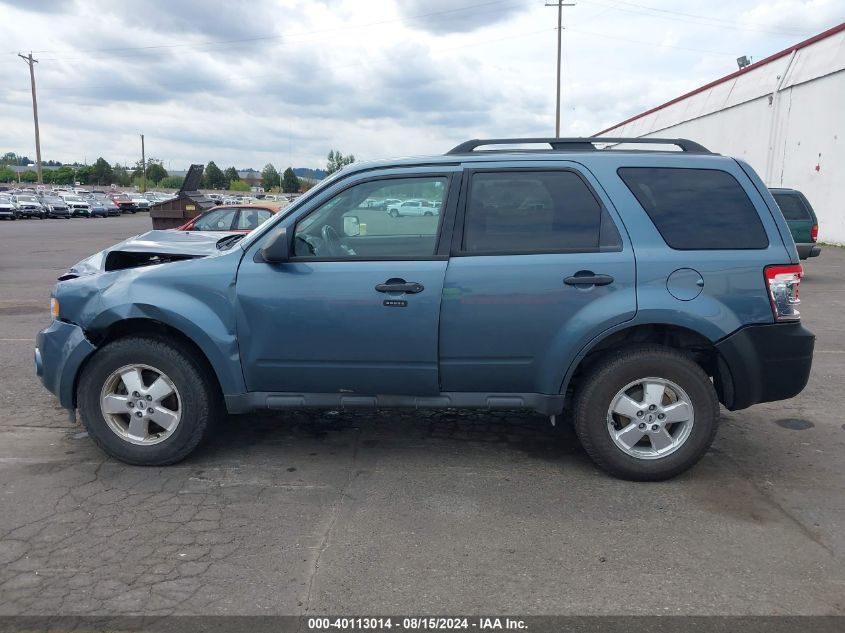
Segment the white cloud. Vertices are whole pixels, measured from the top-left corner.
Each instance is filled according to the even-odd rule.
[[[548,135],[554,131],[555,11],[540,0],[370,0],[366,1],[260,0],[247,4],[192,0],[188,2],[7,2],[0,0],[0,23],[11,24],[0,57],[0,150],[34,156],[28,72],[14,51],[36,51],[43,158],[68,161],[106,157],[109,161],[134,162],[139,152],[138,133],[145,133],[148,153],[176,167],[213,160],[222,166],[322,166],[331,147],[364,158],[441,152],[470,137]],[[736,56],[747,54],[759,59],[845,19],[845,4],[832,0],[777,0],[773,3],[690,0],[583,0],[565,12],[562,134],[587,135],[734,70]]]

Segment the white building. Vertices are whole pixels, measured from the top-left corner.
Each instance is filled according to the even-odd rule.
[[[805,41],[598,133],[602,136],[640,137],[645,136],[690,138],[715,152],[747,160],[769,186],[800,189],[812,203],[819,220],[819,241],[845,244],[845,27],[843,23]]]

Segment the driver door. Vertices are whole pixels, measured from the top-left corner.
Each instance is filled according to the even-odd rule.
[[[260,239],[242,260],[237,279],[237,327],[243,371],[249,392],[323,393],[373,395],[438,395],[438,328],[441,296],[448,258],[449,236],[443,236],[442,220],[455,205],[461,172],[457,169],[433,173],[396,173],[378,177],[361,175],[356,182],[338,184],[299,213],[293,213],[282,221],[295,242],[291,261],[274,265],[255,259],[253,251],[261,247]],[[442,212],[426,217],[391,217],[384,208],[372,207],[372,200],[426,198]]]

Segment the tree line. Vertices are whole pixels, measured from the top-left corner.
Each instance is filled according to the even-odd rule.
[[[125,166],[118,163],[111,164],[100,156],[93,165],[64,165],[57,161],[43,161],[43,166],[57,166],[57,169],[43,170],[42,175],[45,184],[62,185],[71,185],[77,182],[87,185],[108,186],[113,184],[120,186],[141,186],[144,180],[147,187],[178,189],[181,185],[183,177],[169,175],[161,159],[149,158],[144,166],[140,160],[133,166]],[[234,165],[222,170],[210,160],[204,169],[200,188],[241,191],[249,191],[250,185],[241,179]],[[309,180],[298,178],[290,166],[281,175],[273,164],[268,163],[261,172],[263,188],[268,191],[275,189],[287,193],[295,193],[309,188],[312,184]],[[19,174],[11,169],[12,165],[31,165],[30,158],[9,152],[0,157],[0,182],[20,181],[30,183],[37,183],[37,173],[34,168]],[[354,155],[343,155],[340,151],[330,150],[325,173],[330,174],[355,161]]]

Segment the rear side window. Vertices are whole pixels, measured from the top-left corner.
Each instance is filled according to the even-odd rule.
[[[525,171],[479,172],[472,175],[466,210],[463,241],[463,252],[501,254],[505,253],[584,252],[621,249],[621,239],[612,221],[584,181],[574,171]]]
[[[812,220],[810,213],[803,201],[800,197],[794,194],[785,194],[775,193],[773,196],[784,216],[785,220],[804,220],[808,221]]]
[[[762,249],[768,247],[768,238],[754,206],[741,186],[731,174],[720,170],[677,168],[650,168],[620,168],[617,172],[649,216],[665,241],[671,248],[681,250],[732,249]]]

